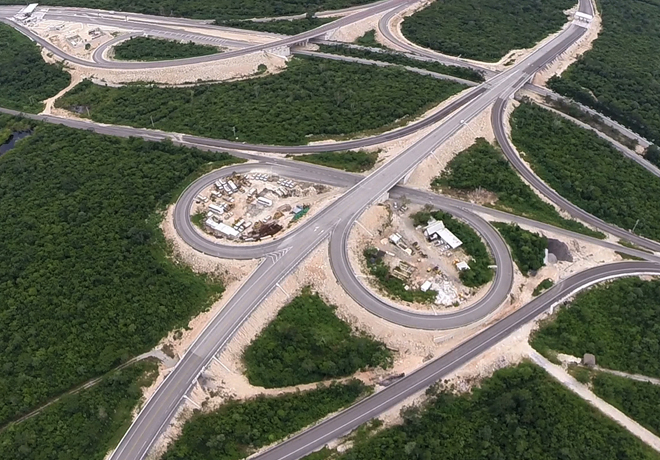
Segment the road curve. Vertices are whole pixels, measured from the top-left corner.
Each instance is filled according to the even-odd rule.
[[[606,279],[643,274],[660,276],[660,265],[648,262],[623,262],[601,266],[584,271],[567,278],[516,311],[461,344],[446,354],[430,362],[392,385],[293,437],[250,459],[257,460],[297,460],[321,448],[329,442],[346,434],[443,378],[507,337],[520,327],[577,292]]]
[[[491,118],[492,126],[495,132],[495,136],[506,157],[513,166],[528,183],[552,202],[575,218],[584,222],[600,230],[633,243],[639,246],[650,249],[656,252],[660,252],[660,243],[647,239],[608,223],[588,213],[572,203],[558,193],[537,176],[533,171],[521,158],[506,133],[505,125],[506,119],[505,111],[509,98],[499,98],[494,105]]]
[[[139,70],[182,66],[224,60],[279,47],[290,47],[294,45],[323,35],[337,28],[345,26],[389,10],[403,4],[418,1],[416,0],[388,0],[376,3],[371,6],[307,32],[291,36],[276,39],[269,43],[253,45],[239,50],[235,50],[223,53],[168,61],[138,62],[107,62],[97,63],[81,59],[70,55],[34,33],[28,28],[6,18],[0,18],[1,21],[12,26],[60,58],[79,65],[96,68],[131,69]]]

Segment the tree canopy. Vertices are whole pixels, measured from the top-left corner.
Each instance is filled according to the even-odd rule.
[[[473,145],[457,154],[447,165],[441,175],[432,181],[432,187],[436,189],[448,187],[455,190],[466,191],[472,191],[481,188],[497,194],[497,201],[493,204],[496,208],[591,236],[604,237],[601,233],[592,230],[576,221],[563,218],[552,205],[542,200],[518,175],[506,159],[499,148],[490,144],[483,138],[478,138]]]
[[[550,350],[582,357],[584,353],[595,354],[598,364],[606,368],[650,376],[660,377],[660,291],[660,280],[645,281],[635,278],[625,278],[594,288],[580,294],[568,305],[560,309],[555,318],[542,326],[535,335],[531,343],[534,348],[544,353]]]
[[[103,460],[108,452],[125,432],[132,418],[132,412],[142,397],[142,387],[150,385],[157,375],[157,364],[143,361],[105,376],[97,385],[75,394],[64,396],[38,414],[26,420],[9,426],[0,433],[0,457],[4,460]]]
[[[403,412],[403,424],[382,430],[367,439],[357,440],[349,451],[335,457],[339,460],[399,460],[403,459],[490,460],[537,460],[582,459],[615,460],[619,459],[648,460],[660,458],[658,454],[615,422],[599,412],[578,396],[563,387],[540,368],[530,363],[523,363],[517,366],[499,370],[469,393],[458,395],[452,392],[450,387],[435,393],[425,405],[410,408]]]
[[[87,108],[92,119],[100,122],[145,127],[239,141],[288,145],[303,144],[318,138],[357,134],[367,130],[382,129],[409,121],[432,106],[461,91],[466,86],[453,82],[440,80],[395,68],[387,68],[321,59],[294,58],[289,62],[286,70],[275,75],[217,84],[204,84],[189,88],[162,88],[145,85],[129,85],[121,87],[98,86],[86,80],[56,102],[56,106],[78,110],[82,116],[87,116]]]
[[[652,239],[660,239],[660,201],[652,197],[660,196],[660,179],[631,159],[626,157],[606,141],[598,137],[594,132],[586,130],[559,116],[534,104],[524,103],[514,110],[511,120],[513,142],[537,175],[564,197],[582,209],[608,222],[625,229],[636,229],[636,233]]]
[[[252,342],[245,351],[243,357],[246,369],[246,374],[251,384],[269,388],[290,386],[347,376],[367,367],[390,366],[392,359],[392,354],[384,345],[361,332],[352,330],[349,324],[341,320],[335,315],[334,306],[328,306],[319,295],[306,288],[303,292],[280,310],[277,316]]]
[[[601,0],[597,3],[602,14],[602,29],[590,50],[585,53],[558,78],[554,76],[548,83],[550,88],[589,106],[627,126],[656,144],[660,143],[660,62],[660,30],[658,26],[660,19],[660,3],[656,0]]]
[[[186,178],[211,162],[221,165],[235,162],[232,156],[134,139],[116,138],[50,124],[33,124],[35,131],[0,158],[0,302],[0,423],[20,415],[51,397],[110,369],[131,357],[152,347],[173,328],[185,325],[191,316],[206,308],[223,290],[221,283],[196,275],[188,268],[169,260],[165,242],[158,225],[157,208],[171,201],[174,192]],[[9,117],[0,116],[0,127],[13,122]]]
[[[268,445],[294,433],[329,414],[349,405],[369,390],[357,379],[345,384],[334,384],[308,391],[285,394],[275,397],[260,396],[246,401],[231,401],[210,413],[196,413],[184,426],[180,437],[176,439],[163,456],[161,460],[236,460],[247,457],[261,447]]]
[[[522,229],[516,224],[507,224],[499,222],[492,223],[502,235],[511,249],[514,261],[523,275],[527,276],[530,271],[535,271],[539,269],[544,265],[545,251],[548,246],[548,241],[545,236]]]
[[[563,11],[574,6],[576,2],[571,0],[439,0],[405,18],[402,24],[402,31],[406,38],[419,45],[439,51],[446,54],[472,59],[490,62],[498,61],[511,50],[530,48],[550,34],[557,31],[568,21]]]
[[[203,45],[190,42],[185,43],[178,41],[152,38],[148,37],[134,37],[114,47],[114,58],[118,60],[137,61],[149,61],[170,60],[215,54],[221,52],[219,48],[209,45]]]
[[[27,112],[40,112],[44,106],[42,101],[54,96],[68,85],[71,79],[70,75],[62,69],[62,65],[48,64],[42,59],[40,47],[22,34],[8,25],[0,23],[0,106],[6,108]]]

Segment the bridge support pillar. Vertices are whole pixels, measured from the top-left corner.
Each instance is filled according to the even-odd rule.
[[[290,47],[286,46],[281,46],[277,47],[271,48],[265,50],[266,53],[270,54],[286,59],[291,55],[291,51]]]

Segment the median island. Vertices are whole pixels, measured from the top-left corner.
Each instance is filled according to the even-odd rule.
[[[55,102],[57,106],[99,122],[157,129],[236,141],[266,144],[297,145],[328,138],[358,137],[364,132],[385,131],[408,123],[443,101],[466,88],[461,84],[420,75],[395,68],[386,68],[312,58],[293,58],[283,72],[258,78],[217,84],[203,84],[183,88],[161,87],[145,84],[133,84],[121,87],[100,86],[86,80]]]
[[[172,40],[159,39],[147,37],[134,37],[122,42],[114,47],[114,59],[128,61],[156,61],[180,59],[214,54],[222,52],[222,49],[214,46],[197,44],[192,42],[184,42]]]

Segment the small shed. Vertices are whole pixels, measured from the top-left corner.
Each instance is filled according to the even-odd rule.
[[[594,355],[589,353],[585,353],[583,356],[582,361],[582,365],[592,368],[596,366],[596,359]]]

